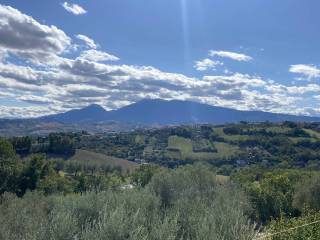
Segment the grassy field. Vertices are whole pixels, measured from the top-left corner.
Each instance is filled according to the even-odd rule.
[[[194,152],[193,149],[193,144],[192,140],[186,138],[175,136],[170,136],[168,139],[168,144],[167,153],[171,158],[182,159],[186,159],[186,158],[198,160],[209,160],[228,157],[232,156],[238,152],[238,147],[228,144],[229,143],[216,142],[212,143],[217,150],[217,152]]]
[[[227,141],[244,141],[248,139],[250,137],[247,135],[229,135],[225,134],[223,130],[225,128],[221,127],[215,127],[217,128],[213,128],[214,132],[216,133]]]
[[[267,132],[276,133],[286,134],[287,133],[291,130],[291,128],[283,126],[274,126],[270,127],[267,127],[266,130]],[[262,127],[261,129],[263,129]]]
[[[138,166],[139,165],[135,163],[127,160],[109,156],[103,154],[85,150],[76,150],[76,153],[71,157],[67,159],[67,161],[74,162],[76,162],[84,165],[89,164],[94,164],[100,166],[102,166],[121,167],[123,171],[129,171],[131,172],[135,170]]]
[[[320,133],[314,130],[310,129],[302,129],[312,137],[315,138],[320,139]]]
[[[235,166],[245,164],[261,163],[270,165],[280,161],[278,156],[281,156],[281,160],[295,162],[295,165],[303,165],[309,160],[319,159],[318,154],[318,149],[320,145],[314,144],[307,144],[302,142],[310,141],[314,143],[320,142],[320,133],[319,128],[309,124],[299,125],[263,123],[259,124],[248,124],[240,123],[242,124],[192,126],[183,126],[149,130],[128,133],[122,134],[121,138],[106,137],[105,139],[97,139],[96,143],[84,149],[95,152],[100,152],[104,154],[130,160],[135,159],[140,159],[150,163],[167,164],[183,164],[195,161],[206,161],[219,166],[223,164]],[[296,147],[299,151],[290,151]],[[237,160],[246,160],[240,163]]]
[[[317,142],[318,140],[317,138],[309,137],[311,138],[305,137],[289,137],[289,138],[292,142],[296,144],[297,143],[300,141],[304,141],[308,140],[312,142]]]

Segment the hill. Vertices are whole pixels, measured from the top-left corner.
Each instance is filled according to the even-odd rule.
[[[217,166],[224,166],[231,168],[256,164],[270,166],[275,166],[282,165],[294,167],[319,167],[320,151],[320,124],[316,123],[301,123],[286,122],[282,123],[269,123],[251,124],[247,123],[218,125],[203,125],[167,127],[147,130],[139,130],[118,134],[92,135],[89,137],[80,137],[79,144],[87,149],[104,153],[108,155],[123,158],[132,161],[138,159],[147,162],[173,167],[180,165],[201,161],[205,161]]]
[[[169,101],[157,99],[155,100],[144,100],[119,109],[111,111],[107,111],[98,105],[91,105],[82,109],[74,110],[65,113],[48,116],[41,118],[43,120],[52,121],[56,121],[64,123],[94,122],[105,121],[115,121],[123,123],[129,123],[151,125],[173,125],[195,123],[208,123],[215,124],[234,123],[242,121],[255,122],[260,122],[269,121],[273,122],[292,121],[306,122],[320,121],[320,118],[314,117],[289,115],[287,114],[281,114],[258,111],[241,111],[233,109],[213,106],[196,102],[175,100]]]
[[[58,132],[78,132],[85,131],[93,134],[98,133],[107,132],[111,132],[129,131],[140,126],[136,125],[123,123],[112,121],[94,122],[67,123],[51,119],[38,118],[40,119],[0,119],[0,136],[4,137],[19,136],[23,136],[27,135],[32,136],[46,136],[51,133]]]
[[[320,122],[320,117],[299,116],[258,111],[241,111],[229,108],[219,107],[188,101],[168,101],[157,99],[155,100],[144,100],[124,107],[117,110],[107,111],[101,106],[94,104],[81,109],[76,109],[62,113],[30,119],[0,119],[0,136],[48,135],[53,132],[76,132],[85,131],[93,134],[105,132],[117,132],[130,131],[139,128],[157,127],[173,125],[190,124],[215,124],[238,123],[242,121],[251,122],[282,122],[286,121],[303,122]]]
[[[102,107],[98,105],[94,104],[93,104],[81,109],[76,109],[63,113],[47,116],[39,118],[39,120],[54,121],[62,122],[68,124],[73,123],[94,122],[104,121],[107,120],[108,116],[108,112]]]
[[[96,152],[78,149],[74,155],[67,159],[66,160],[67,162],[72,163],[76,163],[84,167],[89,167],[94,166],[98,168],[101,167],[106,167],[108,166],[112,168],[120,168],[124,172],[132,172],[139,166],[136,163],[123,159],[106,155],[101,153],[96,153]],[[55,158],[51,158],[52,160]]]

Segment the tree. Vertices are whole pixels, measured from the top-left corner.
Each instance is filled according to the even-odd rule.
[[[27,166],[24,170],[21,177],[20,184],[20,191],[19,195],[24,195],[27,190],[31,190],[31,191],[35,190],[42,176],[44,178],[43,171],[45,165],[44,163],[44,159],[42,155],[35,155],[31,157]]]
[[[11,158],[15,156],[15,152],[12,144],[7,140],[0,138],[0,157],[5,158]]]
[[[31,148],[32,144],[32,138],[28,136],[24,136],[26,137],[15,137],[11,139],[11,141],[16,152],[20,154],[26,154],[30,153]]]
[[[5,192],[15,192],[17,189],[18,180],[20,175],[21,167],[21,165],[15,155],[15,152],[12,145],[8,140],[2,139],[0,137],[0,194],[4,193]]]
[[[19,182],[21,173],[22,165],[17,158],[8,158],[0,157],[0,195],[5,192],[12,192],[14,193],[18,191],[19,187]]]
[[[49,135],[49,151],[52,153],[56,154],[60,154],[73,155],[75,152],[74,141],[72,137],[62,133],[61,134],[57,133],[53,133]]]
[[[225,127],[223,130],[224,133],[228,135],[237,135],[242,134],[242,129],[240,127],[236,126],[232,126],[228,127]]]
[[[299,209],[300,211],[304,211],[306,207],[316,211],[320,211],[320,176],[314,176],[304,180],[304,181],[296,186],[293,203],[295,207]]]
[[[289,215],[295,213],[292,203],[294,189],[294,185],[290,177],[286,174],[280,174],[276,175],[272,175],[264,176],[260,182],[254,182],[250,184],[249,191],[250,197],[254,207],[256,211],[256,219],[262,222],[266,222],[274,218],[280,217],[282,213]]]
[[[146,186],[151,180],[154,174],[158,172],[159,172],[160,168],[154,165],[141,165],[132,175],[131,177],[134,184],[142,187]]]
[[[155,175],[152,180],[148,186],[157,196],[159,196],[164,206],[169,206],[173,204],[178,199],[182,197],[193,199],[197,194],[204,198],[212,195],[216,184],[216,178],[214,172],[211,171],[209,167],[201,164],[196,164],[194,165],[188,165],[184,167],[179,168],[174,171],[170,170],[164,170]]]
[[[37,190],[44,193],[46,195],[57,193],[64,193],[62,194],[72,193],[74,189],[74,186],[72,181],[67,179],[67,178],[59,176],[58,174],[50,174],[41,179],[38,185]]]
[[[89,187],[88,184],[88,180],[84,173],[79,173],[81,174],[77,174],[75,179],[77,182],[77,183],[75,191],[82,194],[87,191]]]

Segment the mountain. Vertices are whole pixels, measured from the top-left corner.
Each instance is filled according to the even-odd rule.
[[[77,109],[73,110],[63,113],[41,117],[40,120],[51,121],[55,121],[69,124],[74,123],[81,123],[96,122],[105,121],[107,118],[108,112],[102,107],[98,105],[94,104],[81,109]]]
[[[125,123],[129,123],[151,125],[170,125],[177,124],[200,123],[207,123],[218,124],[238,122],[242,121],[255,122],[259,122],[268,121],[272,122],[291,121],[300,121],[313,122],[320,121],[319,117],[297,116],[293,115],[272,113],[259,111],[241,111],[233,109],[213,106],[196,102],[175,100],[169,101],[157,99],[155,100],[144,100],[119,109],[111,111],[107,111],[99,105],[91,105],[82,109],[74,110],[64,113],[43,117],[40,119],[50,121],[55,121],[65,123],[90,123],[108,121],[115,121]]]

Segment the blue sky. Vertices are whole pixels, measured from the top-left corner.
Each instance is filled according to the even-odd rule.
[[[318,13],[320,2],[316,0],[303,1],[297,0],[195,0],[127,0],[57,1],[53,0],[11,1],[2,0],[0,7],[0,68],[0,108],[2,117],[38,116],[85,106],[92,103],[99,103],[107,109],[114,109],[137,101],[144,98],[153,98],[189,100],[246,110],[258,110],[320,116],[320,69],[319,50],[320,34],[319,30],[320,17]]]

